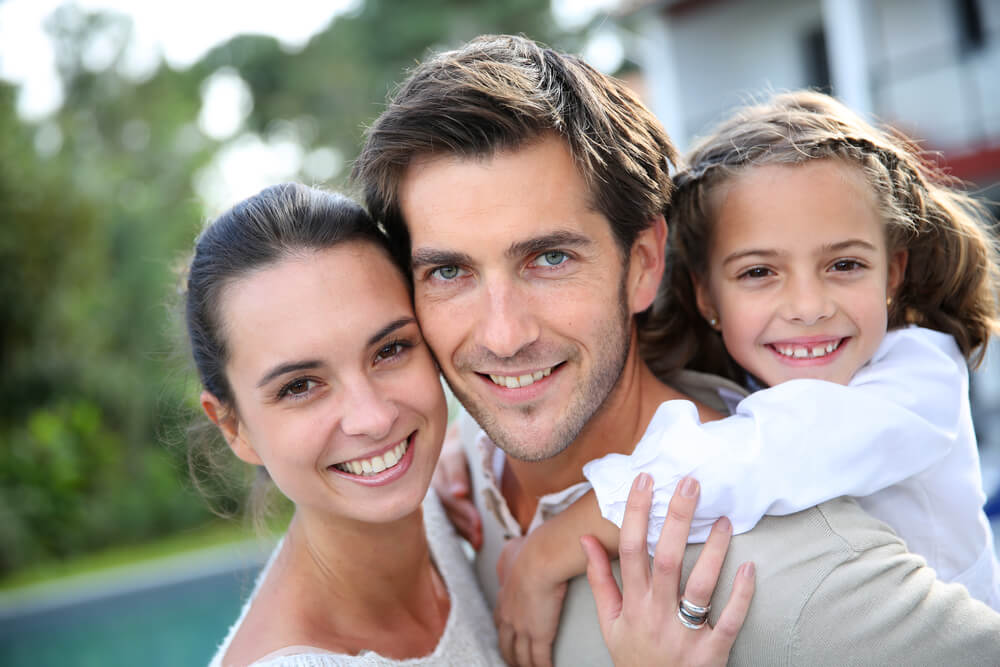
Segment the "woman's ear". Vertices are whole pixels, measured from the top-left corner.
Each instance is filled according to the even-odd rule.
[[[240,423],[235,411],[224,405],[212,394],[206,390],[200,394],[200,403],[206,415],[219,429],[230,448],[237,457],[248,463],[256,465],[263,465],[263,463],[249,443],[245,440],[240,432]]]
[[[908,260],[908,250],[904,248],[896,250],[891,253],[889,258],[887,278],[887,296],[891,298],[895,297],[905,277]]]
[[[656,218],[651,225],[639,232],[630,251],[629,276],[629,296],[630,310],[633,314],[645,311],[653,302],[658,292],[665,268],[665,258],[667,235],[667,226],[663,215]]]
[[[710,291],[705,281],[693,273],[688,274],[694,290],[697,308],[699,312],[712,328],[718,329],[719,315]]]

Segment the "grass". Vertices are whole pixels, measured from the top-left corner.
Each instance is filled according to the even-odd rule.
[[[255,537],[254,532],[240,521],[219,520],[152,542],[112,547],[102,551],[62,561],[45,561],[16,571],[0,579],[0,591],[7,592],[12,590],[58,579],[90,574],[119,567],[153,560],[209,547],[237,542]]]

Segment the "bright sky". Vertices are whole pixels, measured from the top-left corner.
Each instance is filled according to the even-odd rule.
[[[134,36],[118,65],[124,75],[140,80],[153,74],[161,61],[178,70],[191,66],[213,47],[245,32],[273,36],[289,51],[301,50],[313,35],[325,29],[337,15],[357,8],[363,0],[282,0],[277,10],[274,2],[259,0],[75,0],[76,5],[87,11],[114,11],[130,16]],[[243,122],[254,106],[251,91],[235,70],[224,68],[207,78],[202,87],[202,107],[196,127],[205,136],[224,143],[212,164],[193,178],[209,216],[272,183],[292,178],[301,173],[319,183],[335,178],[345,162],[334,148],[319,146],[306,150],[289,127],[265,137],[240,132]],[[39,124],[35,144],[41,154],[57,152],[63,140],[59,127],[44,120],[63,103],[63,94],[56,71],[51,41],[43,26],[47,17],[68,0],[0,0],[0,78],[20,85],[16,109],[24,119]],[[551,0],[554,18],[566,27],[581,27],[593,16],[618,4],[618,0]],[[610,32],[598,32],[583,53],[594,65],[606,71],[616,69],[623,56],[621,44]],[[96,72],[113,64],[120,38],[109,35],[97,40],[81,55],[84,65]],[[136,130],[144,128],[141,119],[136,119]]]
[[[87,11],[108,10],[130,15],[133,23],[134,38],[123,65],[125,72],[139,78],[152,72],[162,57],[170,66],[180,69],[190,66],[214,46],[242,33],[271,34],[290,50],[302,48],[311,36],[325,28],[336,15],[357,6],[359,0],[337,0],[322,2],[311,0],[282,0],[279,11],[275,11],[273,2],[250,0],[243,2],[208,0],[172,0],[168,2],[133,0],[76,0],[76,4]],[[63,2],[59,0],[0,0],[0,77],[23,85],[17,109],[26,119],[41,118],[62,103],[50,40],[44,29],[44,20]],[[84,62],[96,70],[107,66],[115,55],[106,43],[97,45],[84,55]]]

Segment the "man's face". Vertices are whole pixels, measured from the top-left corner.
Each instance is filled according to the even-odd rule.
[[[615,387],[627,359],[631,329],[631,270],[626,266],[607,219],[589,205],[588,190],[564,142],[555,136],[487,158],[431,157],[416,161],[406,171],[400,189],[400,204],[411,235],[416,311],[423,330],[453,391],[493,440],[510,455],[521,460],[545,460],[563,451],[573,441]]]

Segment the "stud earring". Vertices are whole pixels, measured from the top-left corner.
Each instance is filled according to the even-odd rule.
[[[886,302],[886,306],[888,307],[892,305],[893,299],[892,297],[887,297]]]
[[[709,325],[715,330],[718,326],[718,319],[714,316],[708,320]]]

